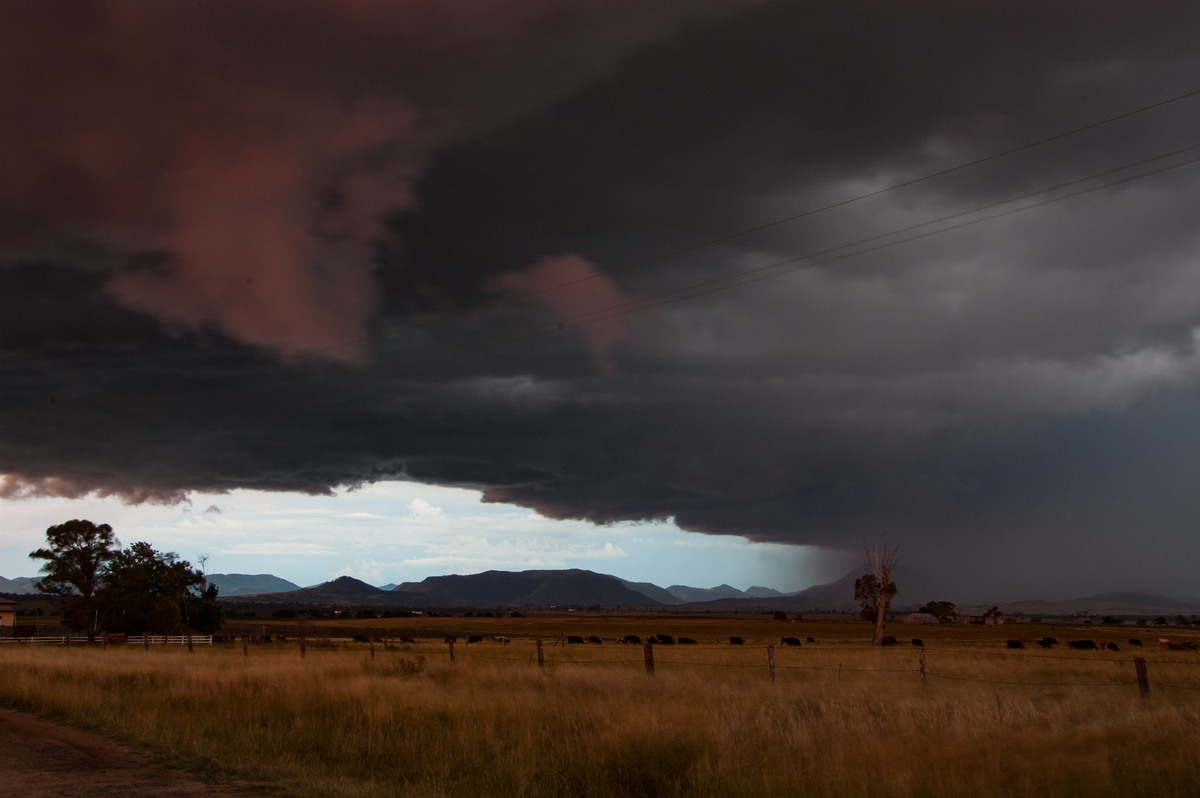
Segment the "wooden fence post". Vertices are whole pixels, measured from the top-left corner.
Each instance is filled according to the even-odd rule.
[[[769,668],[770,674],[770,679],[772,683],[776,682],[775,650],[773,645],[769,645],[767,649],[768,653]]]
[[[456,661],[455,648],[455,642],[453,638],[447,640],[449,650],[449,656],[452,663]]]
[[[922,647],[919,651],[919,665],[921,681],[924,687],[927,683],[927,666],[925,649]]]
[[[536,640],[537,659],[539,668],[545,668],[545,660],[544,656],[543,643],[541,639]]]
[[[653,655],[653,644],[648,641],[644,645],[644,649],[645,667],[647,675],[653,676],[655,671]]]
[[[1144,698],[1149,696],[1150,689],[1146,664],[1146,659],[1139,657],[1134,659],[1134,664],[1140,695]]]

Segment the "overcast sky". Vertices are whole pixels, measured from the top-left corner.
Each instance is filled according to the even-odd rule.
[[[745,542],[785,544],[799,574],[836,578],[867,542],[883,538],[962,599],[1060,597],[1127,588],[1194,596],[1200,510],[1200,262],[1200,7],[1193,2],[803,3],[742,0],[440,2],[206,2],[44,2],[0,6],[0,495],[8,540],[28,538],[37,506],[75,517],[79,498],[105,496],[141,504],[129,522],[185,556],[237,546],[256,568],[291,578],[282,563],[316,545],[335,570],[426,558],[431,574],[476,521],[487,540],[446,570],[540,567],[556,536],[578,536],[563,564],[642,578],[659,549],[625,544],[637,528],[682,542],[712,539],[737,576],[651,580],[796,586],[764,565],[763,580],[746,575],[761,552]],[[608,569],[577,554],[609,543],[638,564]],[[411,525],[414,507],[456,507],[448,527]],[[375,526],[354,524],[365,513],[390,519]],[[193,548],[170,542],[187,527]],[[393,548],[363,555],[368,539]]]

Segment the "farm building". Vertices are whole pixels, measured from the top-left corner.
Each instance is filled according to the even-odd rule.
[[[0,628],[7,628],[11,629],[15,624],[16,610],[16,603],[11,601],[0,600]]]
[[[902,619],[904,623],[915,624],[935,624],[939,623],[938,619],[933,615],[928,613],[913,613],[906,616]]]

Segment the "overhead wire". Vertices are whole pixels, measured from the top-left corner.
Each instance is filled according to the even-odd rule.
[[[704,249],[789,223],[821,214],[942,177],[1124,120],[1195,97],[1200,96],[1199,88],[1158,101],[988,155],[844,199],[647,257],[584,276],[562,281],[534,290],[497,298],[487,305],[440,313],[432,318],[406,324],[383,333],[363,337],[319,349],[308,350],[296,356],[301,358],[318,356],[341,349],[403,334],[506,305],[516,305],[545,294],[586,283]]]
[[[960,229],[1039,208],[1200,162],[1200,156],[1163,166],[1017,207],[948,224],[952,222],[1029,199],[1100,179],[1200,149],[1200,144],[1195,144],[980,206],[824,249],[790,257],[734,274],[695,282],[648,297],[638,297],[571,316],[561,317],[542,325],[503,336],[493,336],[470,343],[410,354],[409,358],[461,354],[504,346],[532,338],[576,328],[623,316],[646,311],[705,295],[883,250]],[[915,234],[899,238],[906,233]]]

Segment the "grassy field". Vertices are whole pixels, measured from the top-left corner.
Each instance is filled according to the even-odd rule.
[[[774,621],[751,617],[618,617],[566,613],[525,618],[428,618],[306,624],[304,657],[296,644],[200,646],[191,654],[179,647],[40,648],[0,647],[0,703],[140,743],[189,766],[272,780],[300,796],[988,796],[1193,796],[1200,786],[1200,653],[1169,651],[1151,642],[1163,631],[1066,627],[889,627],[906,645],[873,650],[866,624]],[[1121,651],[1007,650],[1006,638],[1115,639]],[[693,636],[699,645],[655,647],[655,674],[647,676],[642,648],[612,643],[621,634]],[[1141,698],[1134,676],[1133,657],[1146,658],[1152,692]],[[368,646],[344,638],[363,633],[391,640],[412,636],[418,643]],[[467,634],[509,635],[512,645],[462,643]],[[603,645],[561,645],[562,635],[605,637]],[[780,647],[780,636],[814,637],[800,648]],[[928,673],[920,676],[921,651],[906,641],[920,634]],[[1140,632],[1150,645],[1132,650],[1125,641]],[[546,667],[537,667],[535,639],[543,639]],[[453,663],[444,636],[460,635]],[[775,679],[771,679],[767,647],[774,643]],[[744,647],[727,644],[732,634],[746,638]]]

